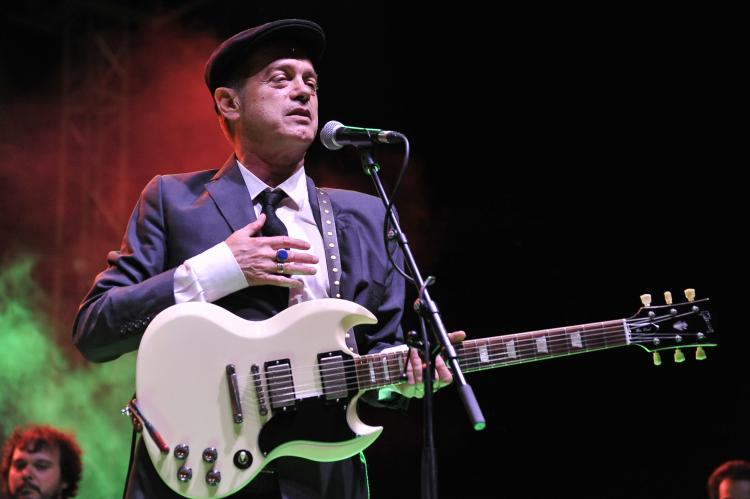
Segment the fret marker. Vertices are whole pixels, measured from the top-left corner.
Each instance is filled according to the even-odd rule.
[[[571,344],[574,347],[579,348],[583,348],[582,340],[580,332],[574,332],[570,334],[570,338]]]
[[[388,382],[390,381],[390,377],[389,372],[387,355],[386,357],[385,355],[382,359],[385,381]]]
[[[374,367],[372,363],[371,359],[368,359],[368,365],[370,373],[370,377],[372,384],[376,383],[376,375]]]
[[[511,340],[505,343],[507,352],[508,353],[508,357],[513,358],[517,358],[516,348],[514,340]]]
[[[399,372],[403,375],[405,375],[405,371],[406,371],[404,364],[404,358],[400,353],[397,357]]]
[[[536,338],[536,347],[538,352],[541,353],[549,353],[548,347],[547,344],[546,337],[538,337],[540,338]]]
[[[488,349],[486,345],[481,345],[479,348],[479,352],[480,362],[484,363],[488,363],[489,361],[489,356]]]

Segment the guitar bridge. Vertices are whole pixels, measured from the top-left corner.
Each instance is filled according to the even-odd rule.
[[[285,411],[296,408],[296,399],[291,368],[291,364],[289,359],[280,359],[264,363],[264,368],[269,395],[272,412]]]
[[[254,363],[251,367],[251,374],[258,402],[258,406],[259,412],[261,416],[266,416],[268,413],[265,396],[263,391],[259,366]]]

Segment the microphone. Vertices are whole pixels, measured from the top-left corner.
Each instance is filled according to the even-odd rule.
[[[323,145],[330,150],[336,150],[340,149],[345,145],[366,146],[378,143],[386,143],[390,144],[404,141],[404,136],[398,132],[368,128],[348,127],[337,121],[332,120],[326,123],[320,131],[320,139]]]

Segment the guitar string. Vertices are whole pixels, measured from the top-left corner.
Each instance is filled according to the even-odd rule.
[[[640,323],[655,324],[688,315],[694,315],[692,311],[681,315],[660,317],[649,320],[622,319],[562,328],[554,328],[500,336],[463,341],[463,344],[473,344],[484,341],[488,344],[500,342],[507,343],[503,339],[508,337],[535,344],[537,338],[547,335],[552,334],[551,339],[547,336],[547,343],[552,346],[557,346],[559,342],[568,343],[567,336],[576,333],[582,333],[588,341],[594,340],[615,332],[625,334],[623,322],[627,324],[631,331],[631,340],[633,336],[632,330]],[[655,333],[648,336],[652,338],[660,338],[673,339],[676,334]],[[382,359],[382,354],[372,354],[358,357],[358,359]],[[320,367],[319,363],[314,365],[296,366],[300,370],[310,369]],[[595,326],[599,329],[586,330],[585,327]],[[337,366],[330,369],[339,369]],[[576,350],[572,353],[576,353],[580,350]],[[572,328],[580,328],[575,330]]]
[[[343,369],[354,367],[356,374],[356,383],[347,379],[342,383],[335,383],[327,386],[329,393],[344,389],[357,391],[364,382],[373,379],[368,367],[372,365],[375,378],[384,381],[380,383],[374,382],[368,389],[397,383],[390,383],[385,380],[382,358],[376,354],[372,356],[366,356],[355,359],[348,359],[344,362],[345,366],[341,366],[334,368],[326,368],[319,366],[307,366],[292,369],[293,373],[274,376],[273,381],[284,380],[287,384],[295,372],[306,372],[317,367],[323,378],[334,370],[339,372]],[[498,341],[486,344],[490,349],[490,354],[487,362],[477,362],[472,364],[472,360],[482,356],[477,353],[469,353],[466,346],[463,350],[466,355],[462,364],[462,369],[470,369],[475,365],[483,365],[491,368],[488,364],[496,363],[498,359],[509,358],[506,353],[499,350],[508,343],[493,338]],[[294,398],[281,398],[295,393],[299,396],[319,393],[320,387],[317,383],[296,385],[296,391],[292,385],[282,388],[276,388],[277,402],[281,404],[291,402]],[[561,354],[546,354],[532,358],[520,358],[516,360],[508,360],[508,365],[539,360],[545,357],[554,357],[586,352],[593,349],[583,347],[578,350]],[[536,340],[523,339],[523,343],[517,343],[516,352],[519,357],[527,355],[536,351]],[[620,324],[618,327],[611,327],[595,332],[589,331],[587,337],[592,341],[598,337],[603,337],[615,332],[622,337],[624,330]],[[560,338],[547,343],[552,345],[559,344],[568,344],[568,339]],[[388,355],[401,355],[405,365],[406,359],[406,352]],[[394,375],[391,379],[401,380],[401,375]],[[368,358],[377,360],[369,364],[365,363]],[[625,346],[627,343],[620,343],[616,346]],[[483,340],[470,340],[475,343]],[[315,391],[307,391],[310,387]],[[469,349],[478,347],[468,346]],[[605,347],[594,347],[600,349]]]
[[[587,331],[582,329],[563,333],[564,328],[535,331],[511,335],[463,341],[464,351],[471,348],[480,348],[480,346],[491,346],[510,343],[503,338],[511,337],[515,340],[517,352],[528,346],[532,350],[536,349],[537,341],[540,337],[545,337],[547,346],[553,348],[563,344],[568,344],[570,335],[576,333],[583,333],[584,339],[589,343],[617,333],[617,336],[624,335],[625,331],[621,320],[598,324],[610,324],[606,326],[598,326],[598,330],[592,329]],[[292,370],[301,371],[317,368],[323,373],[342,369],[339,365],[325,367],[322,363],[313,365],[297,366]],[[370,363],[376,367],[382,362],[383,358],[389,355],[397,355],[395,353],[387,354],[374,354],[357,357],[361,364],[370,359],[375,361]],[[554,352],[545,354],[542,356],[557,355],[564,355],[590,350],[591,346],[559,354]],[[673,338],[674,334],[651,334],[652,338]],[[549,331],[557,334],[548,336],[543,334]]]
[[[471,340],[475,344],[468,347],[477,349],[484,346],[489,347],[490,351],[486,362],[481,360],[482,354],[472,353],[465,355],[462,361],[462,368],[470,370],[477,366],[488,367],[496,367],[490,364],[496,363],[498,359],[505,359],[507,365],[511,365],[561,356],[571,355],[584,352],[608,348],[614,348],[609,345],[605,345],[593,347],[584,347],[563,353],[544,353],[538,355],[536,344],[536,338],[521,338],[521,341],[516,343],[516,354],[520,357],[514,360],[504,352],[498,351],[509,342],[491,340],[498,340],[498,338],[489,339],[484,345],[476,345],[483,340]],[[603,328],[598,332],[588,331],[586,336],[589,341],[602,337],[616,331],[620,337],[625,331],[620,327],[613,327]],[[375,353],[372,358],[379,360],[370,363],[375,371],[375,377],[383,380],[385,385],[391,384],[383,376],[385,369],[381,365],[384,358]],[[353,360],[348,360],[343,367],[341,365],[329,368],[318,366],[321,376],[325,376],[331,371],[340,371],[347,367],[351,368],[353,365],[357,368]],[[365,367],[366,372],[362,374],[361,369],[356,373],[359,384],[366,380],[371,379],[368,375],[370,370]],[[568,339],[563,338],[553,341],[547,341],[548,345],[555,346],[555,343],[561,342],[568,343]],[[307,385],[299,385],[297,391],[301,392],[309,387],[314,386],[307,383]],[[346,385],[340,384],[328,387],[331,391],[342,388]],[[291,374],[285,375],[277,375],[275,379],[280,379],[283,377],[290,378]],[[367,364],[359,359],[360,368]],[[664,337],[673,338],[673,335],[657,335]],[[372,386],[366,388],[373,388],[379,384],[376,381]],[[615,346],[624,346],[628,344],[624,342]],[[530,352],[534,356],[531,358],[526,358]],[[402,359],[405,360],[405,353],[395,355],[402,355]],[[468,353],[467,347],[464,347],[464,354]],[[298,368],[293,370],[298,372],[304,368]],[[390,376],[391,379],[398,378],[400,376]],[[308,370],[316,366],[307,366]],[[395,356],[391,358],[391,364],[393,359],[398,358]],[[480,362],[472,362],[478,358]],[[393,367],[397,367],[390,364],[389,369]],[[347,382],[346,387],[352,383]],[[291,391],[291,386],[286,389]],[[315,388],[319,387],[316,383]]]
[[[595,347],[584,347],[563,353],[553,352],[538,354],[537,341],[541,332],[554,330],[541,330],[539,331],[511,335],[516,341],[516,353],[519,358],[511,360],[507,353],[500,351],[508,342],[499,337],[473,340],[464,343],[473,343],[463,349],[464,357],[460,360],[462,369],[471,370],[479,366],[487,368],[496,367],[498,360],[506,359],[505,365],[511,365],[615,347],[606,344]],[[375,378],[383,382],[367,386],[367,389],[401,383],[390,382],[384,377],[386,369],[382,366],[384,358],[389,365],[388,369],[399,367],[392,362],[400,356],[405,364],[406,358],[406,351],[388,354],[375,354],[354,359],[347,359],[337,366],[325,367],[318,365],[293,368],[290,374],[274,375],[273,380],[278,382],[286,378],[292,377],[295,372],[307,371],[317,367],[322,377],[334,371],[338,372],[354,368],[356,377],[356,383],[348,378],[342,383],[334,383],[326,387],[329,393],[334,393],[339,390],[356,390],[371,379],[369,364],[375,371]],[[626,346],[623,324],[622,320],[609,322],[613,325],[600,327],[598,331],[592,330],[586,331],[582,329],[568,333],[557,333],[558,338],[547,338],[547,343],[552,349],[562,343],[569,344],[569,335],[575,333],[584,333],[588,342],[618,333],[616,338],[622,336],[622,342],[614,346]],[[287,387],[275,389],[275,402],[282,404],[291,402],[294,398],[281,398],[291,394],[295,399],[305,395],[320,394],[320,385],[316,383],[295,386],[291,384]],[[482,360],[482,354],[470,353],[467,349],[478,349],[486,346],[490,351],[486,362]],[[674,339],[675,334],[651,334],[652,338],[667,338]],[[401,375],[390,376],[391,380],[402,380]],[[367,365],[367,359],[376,359]],[[569,328],[560,328],[553,331],[559,331]],[[519,338],[520,334],[527,337]],[[530,353],[533,357],[527,358]]]
[[[508,343],[504,339],[510,337],[535,344],[537,338],[546,336],[548,344],[554,346],[561,342],[567,344],[569,335],[577,333],[582,334],[588,340],[600,339],[602,336],[609,335],[614,332],[621,334],[625,333],[624,323],[628,325],[631,331],[631,338],[633,335],[632,330],[639,324],[647,320],[624,319],[614,320],[560,328],[544,329],[540,330],[464,341],[463,344],[476,344],[481,341],[489,344],[501,342]],[[681,317],[682,316],[666,316],[649,320],[645,324],[655,324]],[[384,355],[392,355],[396,352],[389,354],[373,354],[360,356],[356,359],[382,359]],[[322,364],[295,366],[297,371],[317,368],[321,368]],[[668,334],[656,333],[648,336],[668,339],[674,338],[675,334]],[[596,325],[596,329],[584,329]],[[340,368],[335,366],[329,369],[335,370]],[[693,311],[682,315],[692,315]]]
[[[573,349],[568,349],[566,340],[560,340],[556,342],[547,342],[551,351],[540,352],[535,340],[523,340],[515,344],[515,357],[507,351],[507,342],[496,342],[472,345],[463,348],[461,357],[459,361],[463,369],[472,370],[478,366],[489,368],[500,360],[504,360],[509,365],[569,355],[602,349],[618,347],[628,345],[622,340],[613,345],[610,337],[610,344],[603,344],[599,346],[590,346]],[[337,367],[329,367],[317,366],[320,373],[323,377],[335,372],[339,373],[346,369],[354,367],[357,371],[357,379],[362,383],[373,376],[387,382],[387,378],[394,379],[399,377],[396,370],[396,376],[385,372],[386,368],[390,371],[398,368],[397,364],[399,354],[405,364],[406,358],[405,352],[385,357],[376,358],[375,362],[367,362],[367,359],[347,360]],[[555,343],[566,343],[566,352],[554,352]],[[294,374],[277,375],[274,379],[280,381]],[[299,389],[305,389],[306,385],[299,385]],[[329,388],[341,388],[337,384]],[[292,371],[300,372],[301,368]]]

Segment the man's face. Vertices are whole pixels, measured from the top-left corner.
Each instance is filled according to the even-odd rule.
[[[306,148],[314,140],[318,125],[317,75],[310,60],[303,58],[297,58],[290,48],[285,46],[271,46],[257,51],[251,58],[252,75],[244,83],[239,93],[241,107],[239,124],[245,137],[255,144],[270,144],[302,146]]]
[[[67,485],[62,479],[60,465],[60,449],[56,446],[42,448],[33,453],[19,448],[14,449],[8,477],[8,487],[12,499],[26,498],[43,499],[56,499],[61,497],[61,493]]]

